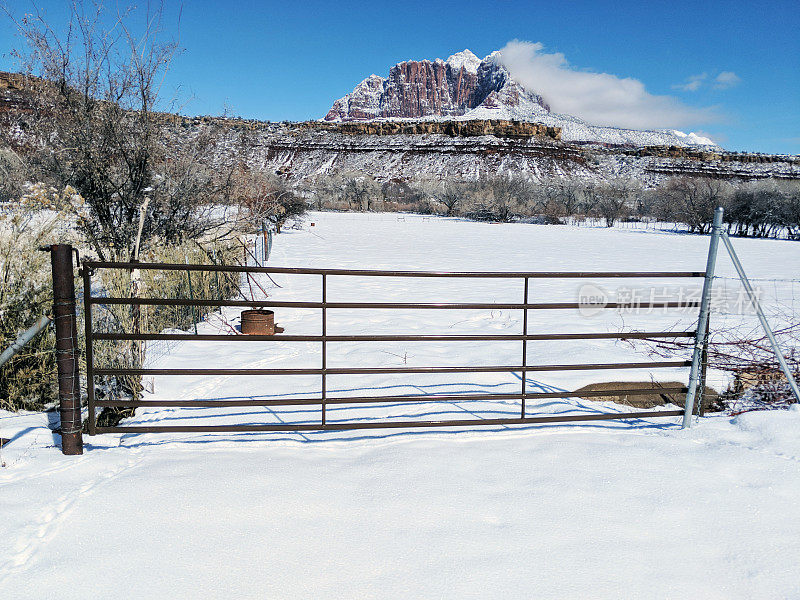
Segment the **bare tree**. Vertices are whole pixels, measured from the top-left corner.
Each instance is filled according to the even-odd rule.
[[[179,47],[165,35],[163,7],[146,8],[142,19],[134,18],[132,10],[111,14],[98,2],[75,0],[69,5],[66,22],[54,24],[34,5],[34,11],[19,18],[4,6],[0,7],[16,27],[21,42],[14,52],[24,73],[19,82],[27,105],[5,118],[14,119],[14,126],[0,130],[5,144],[23,160],[26,179],[45,183],[57,193],[40,195],[44,202],[31,208],[53,207],[72,218],[86,243],[101,259],[126,260],[138,258],[137,250],[144,252],[198,238],[221,222],[214,218],[211,203],[227,199],[232,170],[218,158],[216,148],[219,131],[213,122],[187,129],[178,117],[158,112],[166,104],[162,92],[163,80]],[[135,296],[140,288],[138,271],[109,274],[103,282],[114,294]],[[139,308],[116,307],[108,312],[117,324],[138,328]],[[136,397],[142,389],[139,376],[117,380],[114,390]],[[134,345],[121,349],[118,358],[128,366],[140,367],[144,354]]]
[[[615,223],[627,214],[629,205],[631,190],[630,186],[624,182],[615,182],[611,184],[600,185],[591,183],[583,187],[582,192],[586,206],[599,217],[604,218],[607,227],[613,227]]]
[[[177,43],[165,37],[163,7],[145,11],[144,29],[137,32],[130,26],[132,10],[119,13],[109,21],[109,14],[99,2],[72,1],[67,23],[54,26],[40,9],[18,18],[6,8],[5,12],[15,24],[22,44],[14,52],[26,75],[24,83],[32,109],[18,116],[26,134],[6,141],[25,155],[32,177],[49,182],[61,189],[68,187],[77,191],[62,208],[71,211],[89,244],[99,257],[125,260],[133,256],[141,206],[150,197],[140,240],[144,249],[154,237],[170,243],[200,235],[210,224],[202,206],[221,194],[229,178],[213,161],[214,132],[211,126],[196,130],[193,135],[178,135],[179,124],[157,111],[163,102],[162,87],[164,77],[178,51]]]
[[[380,188],[371,177],[362,175],[354,175],[346,177],[341,193],[342,199],[347,202],[351,210],[360,210],[369,211],[373,209],[375,201],[381,196]]]
[[[700,233],[708,233],[711,227],[715,209],[725,203],[726,189],[721,181],[705,177],[680,177],[670,180],[663,190],[663,197],[667,204],[667,210],[663,211],[672,220],[685,223],[691,232]]]
[[[391,209],[402,210],[410,207],[419,208],[425,196],[424,192],[420,188],[421,182],[416,185],[413,185],[407,181],[397,178],[393,178],[380,184],[380,200],[383,206]]]
[[[554,188],[554,199],[562,208],[566,216],[574,216],[581,212],[583,208],[583,199],[580,192],[581,188],[580,184],[573,179],[563,179],[553,184]]]
[[[304,199],[296,194],[284,181],[274,176],[269,176],[241,165],[235,172],[232,181],[231,200],[242,210],[238,216],[247,224],[251,226],[268,222],[274,226],[277,234],[288,220],[306,213],[307,205]],[[246,226],[239,225],[243,230]]]
[[[452,216],[457,213],[460,206],[463,202],[466,193],[465,184],[456,180],[446,180],[442,185],[441,189],[435,192],[435,200],[445,208],[445,215]]]
[[[520,208],[524,206],[533,195],[531,188],[526,182],[518,178],[497,176],[479,180],[473,195],[479,212],[483,212],[493,220],[504,222],[511,221]]]

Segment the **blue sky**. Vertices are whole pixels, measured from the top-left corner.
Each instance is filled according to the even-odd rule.
[[[166,2],[168,23],[185,51],[174,62],[166,85],[180,97],[185,114],[218,114],[226,108],[235,115],[268,120],[301,120],[322,117],[334,101],[371,73],[385,75],[391,65],[405,59],[442,58],[467,47],[481,57],[515,40],[541,43],[543,53],[562,53],[570,70],[610,74],[640,81],[649,95],[669,96],[693,118],[683,129],[706,132],[728,149],[800,154],[800,0],[667,2],[538,1],[382,2],[377,0],[348,2],[276,2],[187,0],[182,4]],[[5,17],[0,28],[0,69],[15,67],[8,53],[17,41]],[[64,2],[41,0],[37,3],[56,21],[64,12]],[[4,0],[12,12],[31,10],[28,0]]]

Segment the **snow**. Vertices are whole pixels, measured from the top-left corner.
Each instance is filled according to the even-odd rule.
[[[714,141],[707,137],[699,135],[693,132],[687,134],[677,130],[669,130],[672,134],[685,139],[691,145],[718,147],[718,146]]]
[[[445,62],[450,65],[453,70],[458,71],[463,67],[467,72],[476,73],[482,61],[473,53],[469,50],[469,48],[449,56]]]
[[[319,175],[349,176],[355,173],[368,174],[381,182],[393,179],[407,180],[461,178],[469,180],[506,173],[531,181],[566,178],[602,183],[619,178],[636,180],[647,188],[662,185],[672,177],[699,169],[711,177],[768,178],[790,179],[797,176],[797,160],[787,156],[785,162],[746,162],[749,156],[738,157],[729,155],[727,160],[698,161],[656,156],[631,156],[616,150],[593,148],[584,149],[536,137],[525,140],[510,140],[493,136],[459,137],[432,134],[418,135],[356,135],[308,130],[285,130],[256,133],[258,141],[253,160],[265,168],[285,173],[294,181],[312,181]]]
[[[536,102],[520,94],[521,101],[517,104],[503,104],[498,107],[479,106],[465,113],[460,119],[500,119],[516,121],[530,121],[561,128],[561,139],[566,142],[597,143],[616,145],[641,146],[670,146],[699,147],[720,150],[719,146],[708,138],[692,133],[687,133],[676,130],[638,130],[594,125],[587,123],[580,118],[569,115],[549,112]]]
[[[795,505],[800,486],[800,409],[704,418],[691,430],[679,430],[677,418],[537,426],[303,433],[116,435],[88,436],[83,457],[63,457],[57,449],[58,437],[50,432],[52,413],[0,413],[0,436],[13,439],[2,451],[0,519],[0,596],[7,598],[87,598],[123,592],[124,597],[175,597],[478,598],[651,597],[750,598],[800,597],[794,566],[800,556],[800,520]],[[702,270],[709,238],[632,230],[486,224],[411,215],[312,213],[301,230],[287,229],[276,238],[270,263],[276,266],[474,270]],[[521,316],[513,311],[412,311],[387,314],[330,310],[329,333],[518,332]],[[329,300],[440,301],[520,301],[519,282],[503,281],[342,279],[330,278]],[[315,365],[320,357],[313,344],[188,342],[151,350],[152,364],[166,367]],[[368,343],[330,345],[328,365],[501,364],[519,356],[518,343],[490,347]],[[254,397],[314,394],[319,378],[156,377],[153,399]],[[496,375],[401,379],[391,376],[329,379],[330,395],[519,389],[518,378]],[[318,408],[296,406],[283,409],[142,409],[127,423],[190,424],[315,421]],[[518,403],[465,401],[447,405],[428,403],[331,410],[328,418],[475,418],[515,413]],[[616,331],[621,326],[690,325],[691,315],[618,315],[587,317],[561,311],[531,311],[530,331]],[[647,356],[624,343],[536,343],[528,348],[531,363],[611,362]],[[800,245],[779,241],[733,240],[747,269],[763,278],[792,277],[800,256]],[[319,277],[275,276],[274,300],[318,299]],[[528,404],[532,413],[631,410],[622,406],[571,399]],[[529,386],[573,389],[593,379],[589,373],[529,373]],[[577,281],[537,280],[531,284],[532,298],[575,301]],[[277,321],[293,334],[319,332],[316,312],[278,308]],[[718,274],[731,277],[733,267],[721,258]],[[631,372],[602,372],[601,378],[630,378]],[[220,328],[214,319],[199,326],[202,333]],[[738,316],[716,314],[711,322],[718,325]],[[790,289],[776,284],[774,293],[785,298]],[[686,377],[686,368],[663,377]],[[618,282],[600,282],[613,292]]]

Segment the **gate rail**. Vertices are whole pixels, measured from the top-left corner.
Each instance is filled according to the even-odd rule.
[[[545,365],[528,365],[527,346],[530,341],[559,340],[698,338],[697,331],[670,331],[603,333],[528,334],[528,310],[577,309],[587,306],[581,303],[529,303],[529,283],[530,279],[635,278],[706,278],[706,272],[450,272],[335,269],[83,261],[88,406],[89,410],[88,431],[91,436],[100,433],[214,432],[293,431],[499,425],[681,416],[692,409],[550,416],[527,416],[526,401],[530,399],[563,398],[576,397],[576,392],[555,392],[533,393],[526,391],[526,374],[531,372],[620,369],[649,369],[692,366],[692,361],[674,361]],[[321,310],[321,335],[218,335],[115,333],[93,332],[92,313],[94,304],[240,307],[303,308]],[[97,368],[92,360],[94,340],[139,341],[176,340],[244,342],[253,341],[320,342],[322,351],[320,369],[224,369]],[[319,275],[322,283],[320,301],[311,302],[259,300],[215,300],[207,299],[95,297],[91,293],[91,275],[97,269],[227,272],[231,273]],[[95,399],[94,380],[95,376],[135,375],[318,375],[321,379],[320,396],[316,398],[255,400],[99,400]],[[488,310],[493,309],[523,310],[522,333],[507,335],[328,335],[327,330],[327,311],[338,309]],[[327,342],[365,342],[370,341],[473,341],[478,342],[521,341],[521,362],[515,365],[381,368],[331,368],[327,366]],[[463,303],[331,302],[327,299],[327,278],[339,276],[421,278],[519,279],[524,282],[521,303]],[[321,423],[208,426],[129,426],[97,427],[96,407],[189,407],[287,406],[291,405],[321,405]],[[469,394],[455,396],[446,394],[340,397],[329,397],[327,387],[327,375],[357,374],[478,373],[521,373],[520,393]],[[425,421],[327,422],[327,405],[399,402],[429,402],[454,400],[520,400],[520,416],[511,418]],[[589,391],[580,393],[580,397],[649,395],[655,393],[688,393],[690,388],[683,386],[641,389]],[[701,307],[699,300],[678,302],[653,302],[636,307],[647,309]],[[631,307],[625,303],[606,303],[592,308],[612,309]]]

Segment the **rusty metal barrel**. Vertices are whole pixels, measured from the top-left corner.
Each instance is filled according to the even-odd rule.
[[[242,311],[241,316],[241,333],[249,335],[275,335],[274,311],[262,309],[254,309]]]

